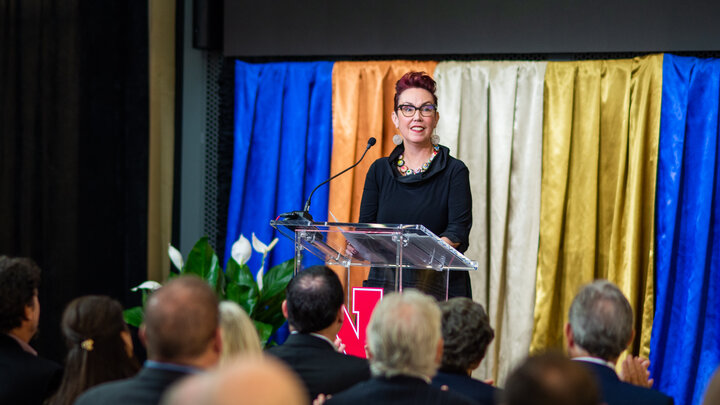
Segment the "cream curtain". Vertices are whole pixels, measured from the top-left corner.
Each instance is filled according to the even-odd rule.
[[[542,151],[543,87],[546,62],[440,62],[434,76],[438,83],[438,100],[440,116],[437,131],[442,143],[450,148],[452,154],[462,160],[469,167],[473,202],[473,224],[467,256],[479,262],[479,270],[471,275],[474,299],[486,307],[496,336],[475,376],[482,379],[493,378],[500,386],[513,367],[527,356],[532,333],[536,267],[540,212],[540,196]]]

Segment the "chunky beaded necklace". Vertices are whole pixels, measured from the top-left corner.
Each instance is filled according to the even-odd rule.
[[[404,176],[415,174],[423,173],[428,169],[435,157],[439,151],[439,146],[435,145],[431,156],[428,161],[419,168],[415,170],[409,168],[406,163],[402,154],[398,157],[396,164],[399,168],[401,175]]]

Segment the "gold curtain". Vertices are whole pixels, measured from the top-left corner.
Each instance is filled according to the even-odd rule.
[[[367,154],[363,161],[353,170],[335,179],[330,183],[329,200],[329,211],[341,222],[357,222],[366,173],[373,161],[390,153],[395,146],[392,142],[392,137],[397,132],[391,120],[395,84],[402,75],[409,71],[423,71],[432,76],[437,63],[433,61],[420,62],[416,61],[373,61],[369,62],[338,62],[334,64],[332,81],[333,147],[330,173],[335,174],[350,166],[361,156],[370,137],[377,138],[377,144]],[[351,275],[350,286],[359,286],[366,277],[367,273],[356,269]],[[346,277],[343,270],[335,268],[344,284]],[[332,221],[333,217],[329,215],[328,219]]]
[[[653,312],[653,272],[654,206],[662,85],[662,55],[651,55],[642,58],[616,60],[548,63],[545,79],[540,233],[533,334],[530,352],[563,347],[563,327],[566,322],[571,301],[582,286],[598,278],[604,278],[616,283],[628,298],[634,310],[636,337],[630,350],[648,358]]]
[[[172,222],[173,174],[175,104],[175,2],[170,0],[154,0],[149,3],[149,116],[150,122],[149,145],[148,235],[147,260],[148,270],[148,279],[162,281],[168,276],[170,263],[167,253],[167,247],[171,240]]]

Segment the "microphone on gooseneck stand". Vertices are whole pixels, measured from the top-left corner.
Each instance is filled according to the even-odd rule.
[[[358,165],[363,159],[369,149],[376,144],[376,140],[374,137],[369,137],[365,150],[359,160],[351,166],[321,183],[313,189],[305,203],[304,207],[302,211],[295,211],[281,215],[279,216],[291,220],[298,220],[304,223],[309,223],[313,222],[313,219],[309,212],[312,197],[318,188]]]

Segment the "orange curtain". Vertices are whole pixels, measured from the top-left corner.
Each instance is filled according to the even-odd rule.
[[[366,173],[373,161],[390,153],[395,146],[392,142],[392,137],[397,132],[391,120],[395,84],[402,75],[409,71],[424,71],[432,76],[437,63],[433,61],[373,61],[369,62],[338,62],[334,64],[332,82],[333,87],[332,94],[333,146],[331,166],[331,173],[335,174],[350,166],[361,156],[370,137],[377,138],[377,144],[367,154],[364,160],[356,168],[331,182],[329,194],[329,221],[334,221],[333,216],[340,222],[357,222]],[[367,276],[367,270],[356,269],[351,273],[350,286],[359,286]],[[341,270],[336,269],[344,283],[347,275]]]

